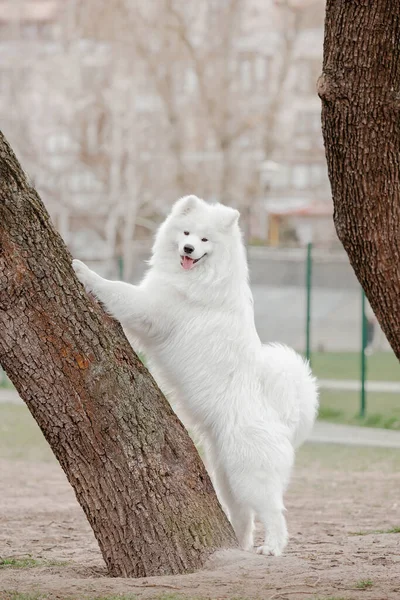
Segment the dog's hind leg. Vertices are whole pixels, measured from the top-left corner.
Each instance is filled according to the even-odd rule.
[[[249,505],[244,504],[237,500],[223,468],[219,466],[214,473],[217,494],[234,530],[240,545],[244,550],[250,550],[254,544],[253,534],[254,528],[254,512]]]
[[[242,449],[236,452],[232,448],[226,465],[231,468],[227,470],[231,491],[238,507],[248,507],[247,511],[239,510],[231,512],[231,521],[237,531],[244,537],[248,531],[246,518],[249,510],[262,522],[265,528],[265,537],[263,545],[258,548],[259,553],[264,554],[281,555],[287,543],[288,535],[284,513],[283,494],[289,480],[294,455],[290,442],[285,438],[273,431],[253,429],[248,431],[249,435],[245,438],[236,438],[237,447]]]
[[[251,508],[237,501],[233,492],[228,478],[222,465],[215,460],[215,455],[211,446],[208,453],[207,467],[219,500],[223,509],[231,523],[240,545],[243,549],[248,550],[253,547],[254,513]]]
[[[243,505],[233,502],[229,508],[231,523],[237,538],[242,549],[249,550],[253,548],[254,542],[254,513],[249,506]]]
[[[260,494],[256,493],[253,501],[257,516],[263,524],[265,528],[265,537],[263,545],[257,547],[257,553],[267,555],[281,556],[288,540],[288,535],[286,521],[284,514],[285,509],[282,496],[283,490],[278,484],[273,488],[267,486],[260,490]]]
[[[238,507],[243,506],[249,507],[247,512],[241,509],[231,511],[231,521],[238,538],[246,539],[248,532],[248,522],[246,518],[248,511],[262,522],[265,528],[265,537],[263,545],[257,548],[257,553],[277,556],[281,555],[287,543],[288,535],[284,513],[283,495],[284,487],[279,479],[272,472],[268,478],[264,474],[252,473],[250,468],[248,473],[243,474],[241,479],[233,483],[243,504],[236,503]]]

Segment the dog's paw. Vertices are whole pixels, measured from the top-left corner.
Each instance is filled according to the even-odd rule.
[[[94,282],[95,282],[96,274],[87,267],[88,266],[79,260],[75,259],[72,262],[72,266],[78,279],[83,285],[87,291],[92,291]]]
[[[269,556],[281,556],[283,551],[281,547],[270,545],[260,545],[256,550],[257,554],[259,554]]]

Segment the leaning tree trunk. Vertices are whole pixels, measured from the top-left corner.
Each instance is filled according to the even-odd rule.
[[[207,474],[193,444],[149,374],[131,349],[119,325],[104,313],[101,307],[87,296],[71,269],[71,257],[34,189],[30,186],[9,146],[0,134],[0,361],[40,427],[65,472],[92,527],[111,576],[145,576],[188,572],[201,567],[209,554],[217,548],[236,546],[233,532],[218,502]]]
[[[400,2],[396,0],[327,0],[325,30],[323,72],[318,83],[318,92],[322,100],[322,122],[325,146],[334,204],[334,220],[337,233],[349,257],[353,268],[382,327],[396,355],[400,360]]]

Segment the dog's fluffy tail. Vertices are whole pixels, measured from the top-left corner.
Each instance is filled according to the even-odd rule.
[[[309,436],[315,421],[318,408],[318,390],[316,380],[312,375],[309,363],[305,360],[291,348],[278,344],[263,345],[263,379],[265,383],[265,391],[269,404],[273,406],[284,423],[289,427],[291,434],[291,442],[296,447],[300,446]]]

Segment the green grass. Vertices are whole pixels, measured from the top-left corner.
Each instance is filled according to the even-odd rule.
[[[0,591],[0,600],[46,600],[46,596],[42,594],[38,593],[24,593],[13,591]]]
[[[31,593],[9,592],[0,592],[0,600],[46,600],[47,595],[39,593]],[[131,594],[124,594],[120,595],[115,595],[99,596],[91,599],[94,600],[137,600],[137,595]],[[174,594],[164,594],[151,596],[150,600],[187,600],[187,597],[182,595],[172,593]],[[334,596],[325,597],[319,596],[313,596],[304,600],[350,600],[349,598]],[[84,600],[89,597],[80,596],[80,598],[62,595],[63,600]],[[210,600],[210,596],[206,598],[197,596],[193,596],[189,600]],[[231,598],[231,600],[246,600],[246,598],[236,596]]]
[[[339,423],[400,430],[400,403],[398,394],[394,394],[374,392],[367,393],[367,415],[363,418],[359,418],[360,400],[360,394],[357,392],[349,392],[337,390],[328,390],[322,389],[320,393],[320,403],[319,418],[323,420]]]
[[[0,568],[29,568],[37,566],[42,566],[39,561],[30,557],[26,557],[22,558],[0,558]]]
[[[150,597],[149,600],[211,600],[209,596],[206,597],[202,596],[192,596],[188,599],[187,596],[183,596],[179,593],[161,593]],[[93,600],[136,600],[138,596],[130,594],[125,595],[120,595],[102,596],[93,598]],[[231,596],[229,600],[247,600],[243,597]],[[329,599],[323,599],[326,600],[331,600]]]
[[[300,449],[297,460],[298,464],[310,467],[320,464],[326,468],[331,468],[335,470],[355,470],[364,471],[370,469],[381,470],[388,472],[400,470],[400,450],[380,448],[369,448],[349,446],[340,446],[328,444],[316,444],[308,443]],[[0,458],[45,461],[55,460],[52,453],[39,428],[25,405],[0,404]]]
[[[322,379],[360,379],[360,352],[314,352],[311,356],[312,369],[316,376]],[[400,364],[393,352],[377,352],[367,358],[367,371],[368,379],[374,381],[400,381]]]
[[[0,600],[47,600],[48,596],[47,594],[37,593],[23,593],[12,591],[6,591],[4,592],[0,591]],[[134,594],[124,594],[101,596],[92,597],[82,596],[77,597],[63,594],[62,596],[57,595],[57,598],[61,598],[64,600],[85,600],[90,598],[92,600],[137,600],[138,596]],[[175,594],[165,594],[157,595],[159,594],[150,597],[149,600],[183,600],[183,596]],[[190,600],[203,600],[200,598],[194,597]],[[238,598],[232,598],[232,600],[241,600]]]
[[[97,596],[92,600],[135,600],[137,599],[137,595],[133,594],[123,594],[125,595],[119,595],[101,596]]]
[[[41,592],[25,594],[21,592],[0,591],[0,600],[47,600],[48,595]],[[89,598],[93,600],[137,600],[137,594],[113,594],[109,596],[97,596],[93,598],[93,596],[79,596],[79,597],[67,595],[57,596],[66,600],[85,600]],[[151,600],[182,600],[182,596],[178,594],[158,594],[151,596]],[[202,599],[193,597],[193,600],[200,600]],[[238,598],[232,598],[232,600],[241,600]]]
[[[8,459],[17,459],[45,461],[53,460],[53,455],[39,427],[36,423],[25,405],[4,404],[0,404],[0,457]]]
[[[373,584],[372,580],[368,579],[366,580],[361,580],[355,584],[355,588],[360,589],[367,589],[373,586]]]
[[[367,392],[367,415],[363,418],[359,418],[360,402],[360,393],[340,390],[332,390],[322,389],[320,393],[320,404],[319,419],[337,423],[400,430],[400,406],[399,395],[394,393]],[[360,380],[360,352],[314,352],[311,357],[312,368],[315,375],[321,379]],[[367,378],[371,381],[391,381],[400,382],[400,364],[393,352],[379,352],[367,357]]]
[[[0,591],[0,600],[45,600],[49,597],[48,594],[40,593],[24,593],[13,591]],[[100,596],[92,597],[94,596],[84,596],[80,595],[79,597],[61,594],[63,596],[57,595],[57,598],[61,598],[64,600],[85,600],[90,598],[92,600],[137,600],[138,596],[135,594],[123,594]],[[171,593],[160,594],[156,594],[148,600],[184,600],[185,597],[179,594]],[[210,600],[208,599],[203,599],[197,596],[190,599],[193,600]],[[246,600],[243,598],[233,597],[231,600]]]
[[[50,566],[62,566],[67,564],[67,562],[63,561],[46,560],[40,559],[35,559],[30,556],[20,558],[10,557],[0,558],[0,569],[4,568],[21,569],[37,567]]]
[[[298,450],[296,460],[296,464],[300,467],[306,468],[310,471],[316,471],[321,468],[336,471],[340,471],[345,473],[356,472],[379,471],[383,473],[391,473],[400,471],[400,449],[337,445],[333,444],[307,443]]]
[[[9,389],[13,388],[13,384],[11,382],[8,378],[5,372],[0,368],[0,389],[3,388]]]
[[[92,599],[94,600],[136,600],[138,595],[132,594],[121,594],[123,595],[99,596]],[[183,596],[179,594],[171,593],[164,593],[160,594],[157,594],[151,597],[151,600],[183,600]],[[201,600],[201,598],[194,597],[190,600]],[[232,600],[236,600],[233,597]]]
[[[137,596],[133,594],[129,594],[127,595],[119,595],[103,596],[99,596],[92,599],[94,600],[136,600]]]
[[[350,532],[350,535],[357,536],[362,536],[374,534],[399,534],[400,532],[400,527],[395,526],[389,529],[383,530],[358,531],[354,532]]]
[[[332,596],[326,597],[319,596],[315,597],[316,596],[305,599],[306,600],[351,600],[350,598],[346,598],[341,596],[340,597],[336,596]]]

